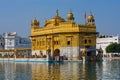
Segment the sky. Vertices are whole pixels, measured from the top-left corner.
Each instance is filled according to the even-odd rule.
[[[95,19],[96,28],[98,33],[105,35],[115,35],[119,34],[120,36],[120,24],[119,26],[120,20],[120,0],[0,0],[0,34],[2,34],[5,32],[18,32],[16,33],[20,36],[26,37],[30,36],[30,24],[31,22],[34,18],[35,16],[40,22],[40,26],[43,26],[44,20],[48,20],[54,16],[55,16],[57,8],[59,12],[59,16],[60,16],[65,19],[67,18],[67,14],[72,10],[73,13],[75,18],[75,22],[79,23],[80,24],[84,24],[84,15],[85,11],[88,18],[89,15],[91,11]]]

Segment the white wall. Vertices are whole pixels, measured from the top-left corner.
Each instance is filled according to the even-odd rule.
[[[105,50],[107,46],[111,44],[112,43],[120,43],[120,37],[118,36],[106,36],[108,37],[101,38],[97,37],[96,44],[96,48],[99,49],[101,47],[103,50],[103,54],[106,54],[106,50]]]

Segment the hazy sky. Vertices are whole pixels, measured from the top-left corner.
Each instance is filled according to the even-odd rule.
[[[59,14],[62,18],[66,19],[67,15],[71,9],[73,13],[75,18],[75,21],[80,24],[84,24],[84,16],[83,18],[85,11],[87,16],[91,13],[90,12],[91,10],[94,16],[97,29],[98,32],[100,32],[100,34],[104,34],[113,35],[120,34],[120,0],[0,0],[0,34],[4,33],[5,32],[11,32],[15,31],[21,36],[26,36],[26,37],[30,35],[30,26],[31,20],[33,20],[35,16],[40,22],[41,27],[42,26],[45,19],[49,20],[51,18],[56,15],[55,14],[57,9],[59,10]]]

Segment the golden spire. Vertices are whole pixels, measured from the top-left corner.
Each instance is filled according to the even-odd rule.
[[[36,20],[36,16],[35,15],[34,20]]]
[[[58,16],[59,15],[58,10],[57,8],[56,12],[56,16]]]
[[[92,15],[92,12],[90,10],[90,15]]]
[[[72,10],[70,8],[70,13],[72,13]]]

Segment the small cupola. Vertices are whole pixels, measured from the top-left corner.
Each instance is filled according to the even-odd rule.
[[[36,18],[35,16],[34,20],[31,21],[31,26],[39,26],[39,22]]]
[[[95,22],[94,15],[93,17],[92,12],[90,12],[90,15],[88,17],[88,23],[94,24],[93,23]]]
[[[68,21],[74,21],[74,16],[72,12],[73,11],[70,11],[67,16]]]

